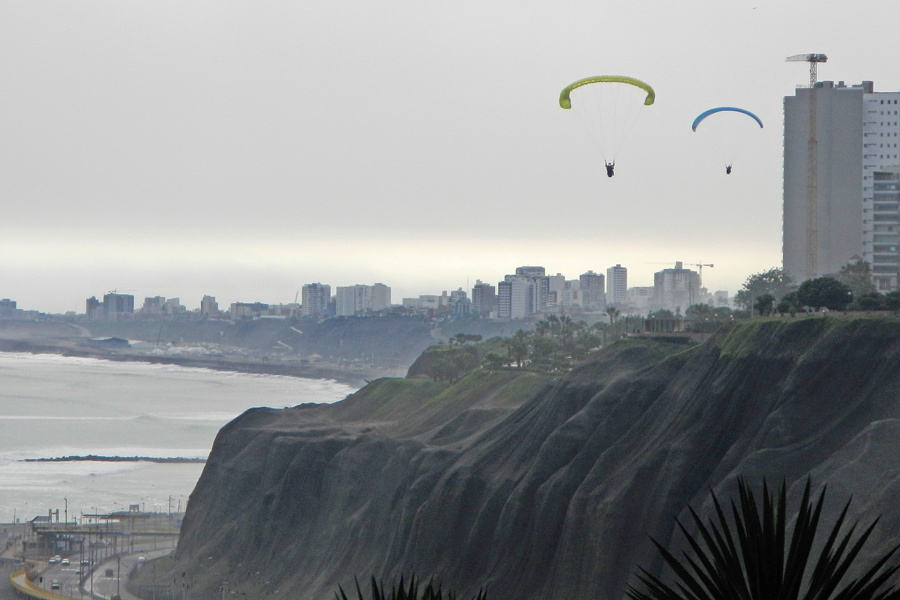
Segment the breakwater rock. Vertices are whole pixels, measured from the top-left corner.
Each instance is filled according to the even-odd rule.
[[[851,516],[867,523],[883,513],[867,549],[874,553],[894,546],[900,526],[900,320],[820,318],[755,321],[721,332],[699,346],[635,337],[610,345],[560,380],[516,370],[478,370],[451,385],[413,378],[377,380],[338,404],[250,410],[221,430],[188,507],[174,567],[204,597],[213,597],[222,581],[248,597],[331,599],[338,583],[352,590],[354,577],[433,576],[467,596],[486,586],[490,598],[619,600],[638,564],[657,574],[662,569],[649,536],[677,551],[676,517],[687,523],[687,505],[709,514],[709,490],[728,497],[741,475],[758,487],[763,477],[789,485],[789,502],[796,504],[808,475],[816,488],[828,484],[825,520],[829,524],[852,494]]]

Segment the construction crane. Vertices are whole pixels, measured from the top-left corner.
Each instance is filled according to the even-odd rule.
[[[698,277],[700,286],[702,289],[702,270],[704,266],[712,268],[714,267],[714,264],[708,263],[710,264],[696,263],[690,264],[689,262],[689,266],[694,266],[698,268]]]
[[[806,212],[806,244],[805,273],[806,279],[811,279],[816,277],[818,273],[817,259],[818,255],[818,228],[817,143],[817,97],[815,89],[817,81],[817,67],[818,63],[827,61],[827,56],[823,54],[812,53],[794,55],[786,58],[786,62],[808,62],[810,66],[810,82],[809,125],[807,147],[807,189]]]

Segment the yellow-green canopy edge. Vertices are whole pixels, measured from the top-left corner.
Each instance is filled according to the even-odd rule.
[[[651,86],[637,79],[623,76],[595,76],[581,79],[564,88],[560,94],[559,105],[564,109],[571,109],[571,102],[569,95],[573,90],[588,84],[605,82],[631,84],[644,90],[648,93],[643,105],[653,105],[655,98],[655,92]]]

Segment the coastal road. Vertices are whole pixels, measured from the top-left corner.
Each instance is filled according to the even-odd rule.
[[[118,594],[122,600],[142,600],[127,591],[126,584],[129,572],[144,560],[149,561],[170,554],[174,550],[169,548],[160,550],[149,550],[145,552],[123,555],[119,558],[110,559],[98,565],[84,585],[85,591],[89,593],[93,591],[94,596],[109,599]]]

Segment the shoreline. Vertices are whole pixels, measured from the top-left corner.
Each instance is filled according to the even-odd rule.
[[[29,458],[21,459],[20,462],[86,462],[90,461],[99,462],[142,462],[165,463],[207,463],[207,458],[169,457],[127,456],[115,456],[86,455],[82,456],[71,456],[36,458]]]
[[[282,361],[279,356],[275,360],[265,355],[259,357],[237,356],[181,355],[175,356],[143,353],[132,349],[115,349],[87,347],[83,343],[84,337],[77,341],[59,339],[47,340],[0,339],[0,352],[38,354],[53,354],[68,357],[93,358],[102,360],[126,362],[143,362],[153,364],[168,364],[192,368],[199,368],[253,374],[276,375],[312,379],[327,379],[359,388],[364,387],[369,381],[384,377],[403,377],[398,368],[380,368],[372,366],[349,367],[332,363],[301,363],[297,361]]]

